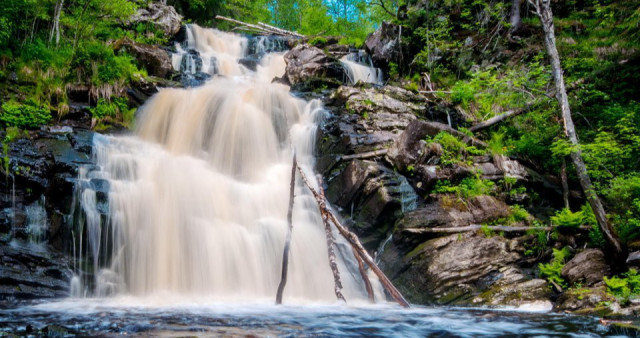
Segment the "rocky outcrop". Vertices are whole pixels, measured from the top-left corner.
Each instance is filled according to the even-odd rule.
[[[66,257],[44,248],[14,243],[10,245],[0,245],[0,305],[23,299],[60,298],[69,296],[69,282],[71,278],[71,272]]]
[[[607,293],[604,286],[597,286],[599,287],[587,288],[580,288],[570,289],[560,295],[557,300],[556,305],[556,310],[561,311],[570,312],[581,311],[586,314],[598,314],[602,315],[611,314],[613,312],[606,303],[612,304],[616,303],[616,299],[611,294]]]
[[[149,45],[136,42],[128,38],[121,39],[114,45],[114,49],[117,50],[124,49],[136,58],[138,64],[146,69],[149,75],[165,78],[166,77],[173,72],[173,69],[170,57],[166,51],[154,45]]]
[[[365,49],[372,59],[375,65],[382,68],[388,68],[388,64],[391,62],[397,62],[400,52],[400,46],[399,41],[400,35],[399,26],[384,21],[381,26],[374,32],[367,37],[364,44]]]
[[[321,49],[306,44],[302,44],[295,47],[285,54],[284,58],[286,63],[286,77],[291,85],[293,85],[301,83],[310,78],[336,78],[341,80],[344,76],[344,71],[338,60],[332,58],[325,54]]]
[[[501,301],[497,298],[493,305],[502,305],[513,304],[517,301],[529,301],[540,300],[542,293],[534,291],[526,297],[517,297],[517,290],[534,284],[539,289],[539,282],[527,282],[527,278],[521,277],[523,273],[514,265],[522,256],[517,252],[512,250],[512,244],[510,240],[498,236],[488,237],[471,233],[462,233],[428,240],[412,249],[394,237],[394,241],[385,251],[382,256],[382,263],[385,271],[409,300],[418,303],[455,304],[487,304],[487,298],[480,295],[489,291],[493,288],[503,288],[512,284],[513,292],[505,292]],[[516,287],[515,284],[527,283]]]
[[[180,31],[182,24],[182,16],[179,15],[173,6],[164,5],[158,2],[149,1],[147,8],[140,8],[129,20],[130,24],[145,23],[151,23],[163,32],[165,37],[170,38],[176,35]]]
[[[604,253],[598,249],[586,249],[573,257],[562,269],[561,276],[564,278],[572,285],[579,282],[586,286],[590,286],[603,281],[603,277],[609,275],[610,270],[609,266],[606,262]]]

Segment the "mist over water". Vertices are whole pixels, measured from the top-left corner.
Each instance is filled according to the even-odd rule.
[[[298,161],[309,177],[313,177],[313,151],[316,128],[325,113],[319,101],[306,102],[291,95],[287,86],[270,83],[274,77],[284,75],[285,64],[281,53],[265,54],[254,73],[239,64],[238,59],[245,56],[248,43],[246,37],[189,25],[187,46],[198,49],[205,69],[214,64],[220,75],[195,89],[163,89],[140,108],[137,130],[135,136],[97,137],[94,144],[97,168],[81,172],[80,179],[87,182],[108,181],[108,203],[101,203],[90,183],[79,194],[86,227],[76,246],[76,277],[72,283],[74,296],[92,295],[97,296],[129,295],[142,296],[167,294],[230,301],[265,299],[273,300],[280,279],[282,255],[287,226],[286,220],[293,150],[297,153]],[[335,302],[333,274],[329,268],[324,230],[314,198],[299,181],[295,190],[292,243],[288,279],[284,294],[284,302]],[[345,297],[350,301],[366,300],[366,295],[349,247],[338,257]],[[82,268],[90,262],[96,272],[94,277]]]

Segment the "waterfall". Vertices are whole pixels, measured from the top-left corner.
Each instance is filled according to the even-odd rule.
[[[350,53],[341,58],[340,60],[346,72],[348,83],[353,85],[359,82],[378,84],[379,85],[383,83],[382,72],[379,68],[374,67],[371,59],[364,51],[360,50],[358,52]]]
[[[313,177],[315,129],[326,113],[318,100],[307,102],[291,95],[287,86],[270,82],[274,77],[283,75],[285,66],[282,52],[267,54],[253,73],[237,63],[247,52],[247,37],[189,25],[187,47],[195,48],[202,58],[216,58],[221,76],[214,77],[200,87],[185,89],[162,89],[140,108],[136,134],[131,136],[99,136],[94,139],[95,166],[80,171],[77,198],[82,206],[76,212],[81,220],[74,231],[81,236],[75,241],[76,273],[71,287],[75,296],[90,294],[97,296],[122,295],[145,296],[169,293],[182,296],[209,297],[215,300],[243,301],[261,299],[273,301],[280,278],[282,255],[287,228],[286,217],[288,206],[292,150],[296,151],[299,163],[309,178]],[[295,188],[292,242],[288,281],[284,294],[285,302],[335,302],[333,275],[329,267],[323,224],[315,201],[304,185],[298,181]],[[352,301],[367,298],[351,251],[345,241],[338,243],[338,263],[347,300]]]

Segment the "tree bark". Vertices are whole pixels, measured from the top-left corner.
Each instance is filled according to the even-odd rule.
[[[460,227],[425,228],[405,228],[400,231],[415,234],[449,234],[476,231],[484,229],[502,232],[517,232],[515,233],[526,232],[531,230],[544,231],[548,232],[558,228],[556,227],[542,227],[520,226],[511,226],[499,225],[487,226],[472,224],[472,225]],[[585,225],[577,228],[578,230],[585,231],[591,230],[591,227]]]
[[[357,261],[360,274],[366,289],[368,296],[368,298],[372,304],[375,300],[372,286],[367,273],[365,269],[363,259],[355,249],[356,248],[352,248],[352,250]]]
[[[288,263],[288,259],[290,248],[291,239],[292,231],[292,217],[294,197],[296,170],[297,165],[295,152],[294,151],[293,160],[291,174],[290,193],[290,197],[288,211],[287,215],[288,229],[283,252],[283,256],[281,276],[281,280],[278,287],[276,297],[276,304],[282,304],[282,298],[283,292],[287,281]]]
[[[510,34],[517,31],[520,27],[522,23],[521,16],[521,10],[520,12],[521,4],[522,0],[512,0],[512,5],[510,15],[510,23],[509,34]]]
[[[328,253],[329,265],[332,271],[334,278],[334,291],[336,295],[337,299],[347,302],[341,291],[342,287],[341,280],[337,264],[336,259],[334,248],[335,239],[332,232],[328,216],[327,214],[322,212],[322,208],[318,208],[320,209],[323,222],[325,229]],[[322,188],[320,191],[320,196],[324,205],[326,200]],[[319,180],[320,186],[322,186],[322,182],[320,178]]]
[[[552,71],[556,89],[556,97],[559,103],[564,124],[565,134],[573,146],[574,150],[570,153],[570,157],[576,169],[578,178],[587,199],[596,217],[599,227],[603,234],[607,242],[607,252],[611,263],[624,265],[626,258],[626,251],[616,234],[612,226],[608,221],[605,210],[601,201],[597,195],[593,187],[584,162],[582,156],[574,124],[572,118],[564,81],[560,60],[556,45],[552,11],[550,5],[550,0],[528,0],[534,7],[541,21],[545,37],[544,42],[550,59]]]
[[[524,112],[526,110],[524,109],[518,109],[520,110],[508,111],[504,113],[493,117],[489,119],[474,125],[473,126],[468,129],[473,132],[489,127],[502,121],[512,116],[515,116],[520,114]]]
[[[561,178],[561,182],[563,190],[563,198],[564,204],[566,209],[570,209],[569,196],[569,190],[567,174],[566,167],[566,159],[564,158],[563,157],[562,162],[560,176]]]

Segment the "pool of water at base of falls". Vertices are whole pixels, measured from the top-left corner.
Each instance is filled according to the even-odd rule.
[[[334,337],[338,336],[397,337],[511,337],[515,336],[534,337],[598,337],[608,335],[610,331],[595,318],[548,313],[518,311],[415,306],[408,309],[389,304],[367,305],[322,304],[288,305],[277,306],[269,303],[226,303],[182,302],[169,305],[154,304],[153,300],[121,297],[106,299],[70,299],[57,302],[37,302],[8,309],[0,310],[0,336],[10,334],[38,336],[44,332],[51,332],[46,327],[56,327],[56,334],[76,336],[139,336],[182,337],[186,336],[207,337],[215,336],[290,337]]]

